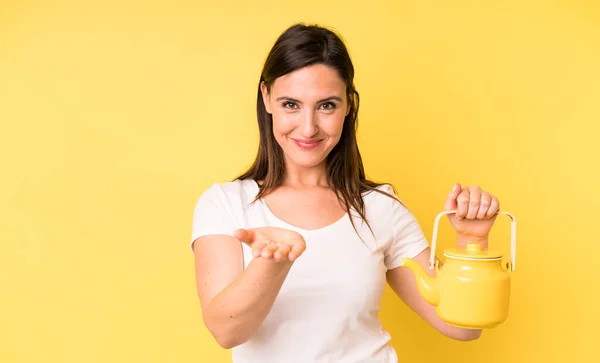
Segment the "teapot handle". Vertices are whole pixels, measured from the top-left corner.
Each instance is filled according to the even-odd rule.
[[[511,272],[515,270],[516,254],[516,219],[512,213],[500,211],[499,210],[498,214],[504,214],[510,217],[511,221],[511,249],[510,256],[511,260],[509,268]],[[432,248],[429,264],[429,269],[433,269],[435,266],[435,255],[437,236],[438,229],[439,223],[440,218],[445,215],[456,213],[456,210],[450,210],[441,212],[437,215],[435,219],[433,232],[432,239]]]

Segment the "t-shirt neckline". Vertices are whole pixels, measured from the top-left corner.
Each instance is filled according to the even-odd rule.
[[[335,221],[329,224],[319,228],[313,229],[305,229],[287,222],[278,217],[270,208],[262,196],[257,201],[269,216],[271,218],[281,225],[285,228],[308,234],[311,233],[321,233],[329,229],[331,229],[348,220],[349,216],[348,212],[344,213],[344,215]],[[250,179],[252,183],[254,191],[255,192],[254,197],[257,196],[260,189],[257,181],[253,179]]]

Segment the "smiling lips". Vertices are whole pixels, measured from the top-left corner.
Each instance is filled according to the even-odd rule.
[[[322,139],[301,140],[302,139],[293,139],[297,146],[305,150],[313,149],[320,145],[322,141]]]

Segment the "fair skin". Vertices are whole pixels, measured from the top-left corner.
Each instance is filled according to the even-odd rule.
[[[273,134],[284,152],[286,165],[284,184],[264,199],[274,214],[288,223],[304,229],[317,229],[332,224],[347,213],[327,184],[325,167],[326,157],[340,139],[344,118],[349,110],[345,84],[335,71],[322,65],[313,65],[278,78],[269,91],[264,84],[261,89],[266,109],[273,117]],[[236,231],[233,236],[217,235],[200,237],[194,244],[197,287],[205,323],[221,347],[230,348],[246,342],[267,317],[283,283],[295,260],[301,258],[306,246],[303,237],[293,231],[272,227]],[[456,209],[457,213],[448,218],[456,231],[459,245],[475,241],[487,246],[487,238],[498,210],[498,200],[489,193],[476,186],[462,186],[457,184],[447,196],[445,210]],[[423,300],[417,289],[414,277],[408,269],[400,267],[387,272],[387,281],[393,290],[409,307],[441,333],[456,340],[472,340],[480,337],[481,331],[459,328],[448,325],[436,315],[433,307]],[[244,270],[240,241],[251,247],[255,257]],[[427,268],[430,253],[428,248],[414,259]],[[436,271],[427,269],[432,276]]]

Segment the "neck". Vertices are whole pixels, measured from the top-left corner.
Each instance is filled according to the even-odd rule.
[[[286,165],[286,174],[283,184],[285,186],[298,188],[317,187],[329,187],[326,172],[326,166],[324,161],[323,163],[317,166],[308,168],[290,164]]]

